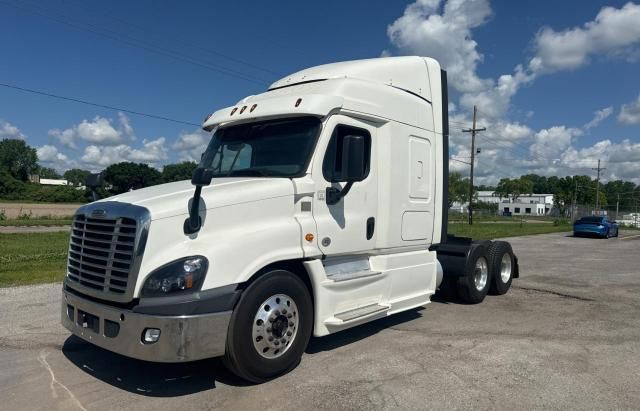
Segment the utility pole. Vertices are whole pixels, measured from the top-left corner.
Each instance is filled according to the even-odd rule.
[[[618,192],[617,196],[616,207],[616,220],[620,219],[619,218],[619,207],[620,195]]]
[[[575,220],[576,218],[575,214],[577,214],[577,194],[578,184],[574,176],[575,183],[574,196],[573,200],[572,215],[572,220]]]
[[[592,168],[592,170],[596,170],[597,172],[597,181],[596,202],[596,211],[597,215],[600,215],[599,200],[599,189],[600,173],[601,171],[607,169],[600,166],[601,162],[599,158],[597,168]]]
[[[474,185],[474,172],[475,150],[475,137],[477,132],[484,131],[487,129],[485,127],[478,129],[476,127],[477,107],[474,104],[473,120],[473,124],[471,129],[465,129],[461,131],[466,132],[470,132],[472,137],[471,151],[470,174],[469,200],[468,213],[468,218],[469,226],[473,224],[472,208],[472,204]]]

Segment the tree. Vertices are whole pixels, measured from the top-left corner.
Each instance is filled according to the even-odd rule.
[[[193,172],[197,166],[196,162],[187,161],[175,164],[170,164],[165,166],[162,171],[162,178],[163,182],[171,182],[185,180],[190,180],[192,176]]]
[[[40,178],[51,179],[60,179],[61,177],[55,169],[51,168],[44,167],[40,167],[38,171],[38,174]]]
[[[157,184],[162,183],[162,177],[160,172],[146,164],[139,163],[121,162],[107,167],[104,172],[105,181],[109,187],[109,191],[112,195],[123,193],[134,189],[138,189]]]
[[[457,172],[451,172],[449,175],[449,208],[453,205],[454,202],[463,203],[468,202],[470,180],[467,178],[462,178],[461,174]]]
[[[28,181],[29,175],[38,170],[36,150],[26,144],[23,140],[17,139],[3,139],[0,143],[0,169],[5,169],[13,178],[23,181]]]
[[[499,181],[495,193],[503,197],[511,197],[514,201],[524,194],[533,194],[533,183],[529,179],[525,178],[512,179],[504,178]]]
[[[67,181],[75,186],[81,186],[85,185],[86,178],[91,172],[86,170],[76,168],[65,171],[63,176]]]

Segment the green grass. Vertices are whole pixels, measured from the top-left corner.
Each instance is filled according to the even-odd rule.
[[[14,286],[31,284],[55,282],[60,281],[64,278],[69,236],[67,232],[57,232],[53,233],[32,233],[10,234],[0,234],[0,287]]]
[[[16,219],[0,220],[0,226],[61,226],[71,225],[71,221],[72,221],[70,217],[65,217],[63,218],[43,218],[21,219]]]
[[[573,230],[571,224],[563,224],[559,225],[534,223],[529,224],[525,223],[521,225],[519,222],[494,223],[480,222],[471,225],[454,222],[448,225],[448,230],[449,234],[454,234],[458,236],[469,237],[478,240],[492,239],[516,236],[522,236],[558,232],[565,232]]]
[[[69,236],[67,232],[0,234],[0,287],[45,283],[60,281],[64,278]],[[455,222],[449,224],[449,233],[479,239],[489,239],[556,232],[571,231],[571,225],[536,224],[502,223],[478,222],[472,226]],[[20,220],[26,222],[30,222],[38,220]]]

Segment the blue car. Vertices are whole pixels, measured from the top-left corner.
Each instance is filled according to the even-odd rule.
[[[611,221],[605,216],[586,216],[588,217],[583,217],[575,221],[573,226],[574,236],[589,235],[596,235],[604,238],[617,237],[618,235],[618,225],[615,221]]]

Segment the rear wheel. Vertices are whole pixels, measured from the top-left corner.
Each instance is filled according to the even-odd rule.
[[[309,291],[301,279],[289,271],[275,270],[264,275],[247,287],[231,317],[228,333],[224,363],[236,375],[251,382],[261,383],[285,373],[297,366],[308,343],[312,331],[313,309]]]
[[[501,241],[497,241],[492,244],[489,250],[488,256],[491,268],[492,275],[492,279],[490,287],[490,293],[496,295],[503,295],[508,291],[511,285],[513,277],[513,272],[515,265],[515,258],[511,247],[509,243]]]
[[[473,249],[468,261],[465,275],[458,279],[458,295],[464,302],[474,304],[482,302],[488,293],[490,280],[489,262],[487,258],[486,247],[479,246]]]

